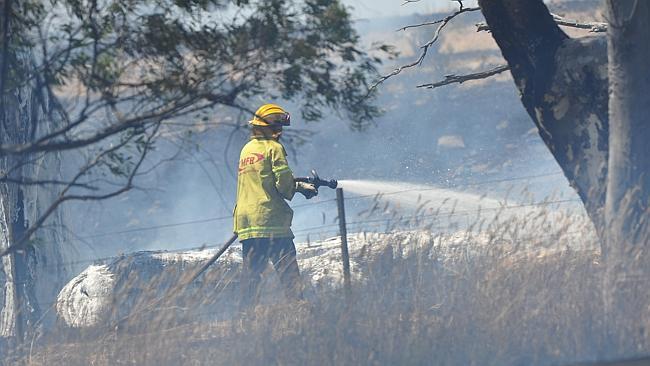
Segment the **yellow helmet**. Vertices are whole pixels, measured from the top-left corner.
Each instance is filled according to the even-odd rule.
[[[249,124],[256,126],[269,126],[273,125],[290,126],[290,114],[281,107],[275,104],[265,104],[258,108],[255,114],[253,119],[249,121]]]

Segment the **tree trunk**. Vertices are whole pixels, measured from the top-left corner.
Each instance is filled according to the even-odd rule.
[[[28,332],[41,320],[42,312],[54,304],[57,292],[68,277],[69,269],[64,266],[65,254],[73,250],[65,239],[62,216],[60,211],[48,221],[48,228],[39,230],[28,249],[3,258],[0,267],[0,284],[5,291],[0,290],[0,337],[15,337]],[[0,247],[4,249],[21,239],[29,222],[35,220],[54,199],[56,191],[44,186],[34,185],[22,185],[14,183],[0,183]],[[5,120],[8,133],[3,132],[0,136],[1,143],[16,143],[23,142],[31,135],[31,131],[24,126],[37,126],[46,130],[51,124],[42,108],[42,96],[34,85],[30,85],[5,95]],[[43,156],[25,156],[21,158],[10,156],[0,157],[0,170],[1,174],[13,169],[10,177],[17,180],[28,178],[32,180],[59,179],[61,166],[58,156],[53,153]]]
[[[2,270],[5,275],[5,298],[0,319],[0,335],[5,337],[14,336],[21,340],[24,335],[23,330],[31,324],[35,324],[40,314],[33,290],[33,280],[30,274],[29,261],[33,254],[27,251],[16,252],[4,261]],[[0,183],[0,201],[2,237],[1,243],[3,248],[8,246],[20,239],[28,225],[25,215],[25,195],[21,186],[16,183]],[[24,103],[24,97],[30,95],[28,89],[16,90],[12,92],[5,92],[3,100],[3,133],[0,139],[2,143],[24,143],[29,134],[27,130],[30,121],[25,118],[31,114],[25,108],[32,103]],[[22,156],[2,156],[0,160],[0,171],[13,180],[20,181],[23,176],[26,165]]]
[[[650,279],[650,209],[650,89],[650,42],[647,37],[650,32],[650,2],[641,0],[608,0],[610,24],[607,37],[568,38],[553,21],[542,0],[479,0],[482,11],[497,43],[509,65],[523,103],[538,129],[542,138],[582,200],[600,235],[606,267],[604,294],[609,332],[605,351],[610,358],[616,354],[629,356],[650,347],[650,333],[644,324],[650,324],[650,295],[647,284]]]
[[[607,86],[606,39],[601,36],[572,39],[562,32],[553,19],[542,0],[480,0],[479,4],[492,34],[510,67],[513,78],[520,92],[522,102],[538,129],[541,137],[583,202],[589,216],[597,227],[601,227],[605,200],[608,146]]]
[[[605,218],[607,226],[605,244],[608,253],[605,295],[609,316],[610,334],[619,351],[627,353],[646,349],[650,343],[649,329],[644,328],[650,320],[650,312],[647,308],[650,300],[648,282],[650,278],[650,209],[650,88],[650,41],[647,37],[650,32],[650,2],[630,0],[608,0],[610,26],[608,30],[609,92],[610,149],[609,153]]]
[[[649,238],[648,203],[650,199],[650,122],[650,38],[650,3],[646,1],[622,0],[609,0],[611,21],[618,23],[610,27],[608,33],[608,49],[610,90],[609,107],[609,117],[611,128],[609,139],[610,143],[609,168],[606,211],[606,217],[609,225],[607,245],[619,247],[624,250],[643,249]]]
[[[3,339],[13,339],[20,342],[25,333],[42,321],[42,310],[53,304],[58,290],[67,278],[67,272],[63,265],[62,247],[56,244],[63,242],[61,214],[57,214],[48,222],[54,228],[39,231],[32,247],[2,258],[0,265],[0,344]],[[11,2],[0,0],[0,6],[3,10],[0,26],[2,31],[0,65],[0,143],[24,143],[34,138],[38,132],[45,133],[53,128],[56,122],[49,113],[49,103],[37,78],[23,86],[17,86],[30,74],[33,63],[31,55],[24,50],[11,47],[16,31],[11,32]],[[57,154],[37,155],[10,155],[0,156],[0,176],[8,176],[12,181],[0,183],[0,249],[6,248],[22,238],[30,220],[35,220],[57,193],[47,187],[36,185],[24,185],[17,183],[26,178],[32,180],[55,179],[60,178],[60,163]],[[48,243],[38,246],[39,241]]]

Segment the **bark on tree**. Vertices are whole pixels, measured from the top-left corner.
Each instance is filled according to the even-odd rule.
[[[8,260],[3,262],[3,272],[7,275],[5,285],[6,290],[4,306],[0,318],[0,335],[9,336],[23,337],[23,331],[27,324],[33,324],[40,313],[33,291],[32,280],[29,269],[29,261],[32,256],[28,251],[14,253]],[[18,184],[12,183],[1,183],[0,188],[0,197],[2,216],[2,247],[9,245],[22,236],[27,224],[25,216],[25,195],[22,188]],[[27,125],[21,115],[24,111],[20,104],[22,93],[5,93],[3,104],[3,124],[6,128],[0,138],[2,142],[9,141],[23,141],[28,132],[24,130]],[[0,170],[3,174],[9,172],[8,176],[19,181],[23,175],[23,168],[13,169],[18,166],[24,166],[25,162],[10,156],[3,156],[0,160]]]
[[[609,154],[605,216],[607,227],[605,240],[608,256],[605,291],[605,299],[609,316],[608,323],[611,340],[621,352],[630,353],[647,347],[650,339],[650,330],[645,328],[650,318],[648,284],[650,277],[650,208],[650,75],[650,41],[647,36],[650,32],[650,2],[630,0],[607,0],[610,24],[608,31],[610,150]],[[631,333],[639,336],[630,337]]]
[[[608,49],[610,90],[609,101],[609,117],[611,128],[609,136],[610,148],[607,188],[606,218],[609,225],[607,246],[626,246],[630,249],[640,247],[647,243],[649,226],[648,213],[648,203],[650,199],[650,114],[650,44],[650,3],[646,1],[624,0],[609,0],[611,26],[608,32]]]
[[[40,231],[38,240],[49,243],[40,247],[37,242],[27,250],[19,251],[0,260],[0,344],[5,338],[20,341],[22,336],[41,321],[42,313],[56,297],[56,291],[68,276],[66,268],[60,266],[64,259],[59,244],[63,239],[60,212],[50,222],[55,229]],[[20,87],[15,82],[18,76],[10,75],[8,71],[26,70],[32,65],[31,55],[13,51],[9,46],[12,35],[6,25],[12,13],[9,0],[0,2],[3,11],[0,26],[2,30],[0,68],[0,143],[24,143],[33,138],[37,127],[47,129],[53,128],[56,121],[47,118],[49,103],[37,80]],[[0,186],[0,249],[6,248],[22,238],[29,221],[35,219],[54,195],[46,186],[24,186],[14,183],[2,182]],[[57,156],[19,155],[2,155],[0,159],[0,175],[8,175],[12,181],[19,181],[24,178],[33,179],[58,178],[61,166]]]
[[[590,217],[597,227],[602,223],[606,186],[608,142],[607,89],[607,74],[606,41],[604,36],[599,36],[571,39],[560,29],[541,0],[522,1],[514,0],[480,0],[479,4],[493,36],[509,66],[514,80],[520,92],[522,102],[539,131],[540,135],[583,202]]]
[[[48,221],[49,227],[38,232],[32,246],[11,256],[3,258],[0,267],[0,284],[4,291],[0,291],[0,337],[15,337],[30,331],[41,318],[43,312],[55,301],[57,289],[69,278],[68,268],[61,266],[66,256],[62,249],[75,250],[70,245],[62,246],[66,237],[62,231],[63,213],[59,212]],[[55,192],[41,186],[20,186],[14,183],[1,183],[0,188],[0,248],[4,248],[21,239],[30,221],[38,218],[47,205],[55,196]],[[31,85],[5,95],[5,121],[9,131],[16,133],[1,133],[0,140],[14,142],[29,137],[29,130],[20,126],[36,125],[34,119],[44,119],[46,114],[41,109],[40,94],[36,86]],[[60,161],[54,154],[46,157],[25,156],[24,160],[30,162],[24,165],[10,156],[0,157],[0,171],[4,172],[17,166],[22,166],[12,172],[11,177],[15,179],[25,178],[34,179],[54,179],[59,178]],[[41,122],[39,126],[47,126],[50,124]]]
[[[650,69],[648,62],[650,55],[650,2],[639,0],[608,0],[610,22],[607,37],[597,36],[571,40],[559,29],[542,0],[478,0],[486,21],[509,66],[525,107],[537,127],[542,138],[584,203],[586,209],[599,233],[606,266],[604,297],[610,330],[607,341],[616,353],[629,355],[650,346],[650,331],[643,327],[650,322],[650,296],[647,285],[650,273],[650,230],[649,226],[650,178]]]

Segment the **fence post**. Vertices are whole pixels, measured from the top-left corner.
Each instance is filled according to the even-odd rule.
[[[345,212],[344,201],[343,188],[336,188],[336,197],[338,209],[339,228],[340,232],[342,258],[343,264],[344,286],[345,291],[348,298],[351,294],[351,285],[350,270],[349,255],[347,239],[347,232]]]

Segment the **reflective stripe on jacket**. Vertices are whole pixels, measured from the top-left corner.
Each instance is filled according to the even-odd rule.
[[[234,232],[238,234],[240,240],[255,238],[288,237],[293,239],[294,236],[290,228],[293,215],[293,211],[285,200],[291,200],[295,193],[295,184],[293,174],[288,165],[284,148],[280,143],[271,138],[253,137],[243,148],[240,155],[236,204],[234,214]]]

